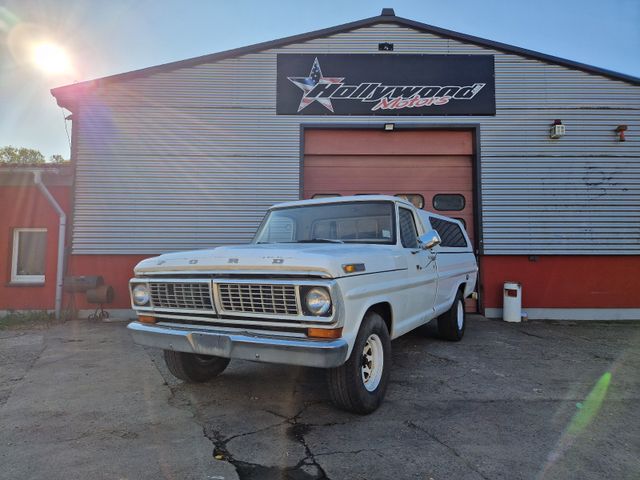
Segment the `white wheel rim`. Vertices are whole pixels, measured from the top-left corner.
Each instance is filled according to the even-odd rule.
[[[464,308],[463,303],[462,301],[458,301],[457,310],[457,322],[458,330],[461,331],[463,327],[464,323]]]
[[[377,388],[381,380],[384,364],[384,354],[382,342],[379,336],[375,334],[371,334],[365,343],[362,353],[362,359],[361,374],[363,383],[367,391],[372,392]]]

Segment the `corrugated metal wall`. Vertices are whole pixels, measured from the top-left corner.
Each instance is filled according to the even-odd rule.
[[[273,203],[299,198],[299,123],[344,122],[481,123],[484,246],[486,254],[640,254],[640,88],[627,83],[439,37],[392,24],[381,24],[346,33],[240,57],[109,84],[83,99],[73,119],[77,159],[77,181],[72,252],[79,254],[155,253],[249,241],[265,209]],[[410,53],[458,54],[493,53],[496,57],[496,117],[394,117],[276,116],[276,53],[376,53],[379,41],[395,43],[395,54]],[[548,129],[553,119],[562,119],[568,134],[560,140],[549,140]],[[628,142],[617,142],[613,129],[620,124],[628,124]]]

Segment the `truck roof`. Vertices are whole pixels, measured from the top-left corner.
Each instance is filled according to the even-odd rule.
[[[403,204],[409,206],[413,206],[411,203],[399,197],[387,195],[355,195],[351,196],[342,196],[328,197],[306,200],[302,200],[280,203],[272,206],[270,209],[274,209],[306,205],[312,205],[336,203],[374,201],[390,201]]]

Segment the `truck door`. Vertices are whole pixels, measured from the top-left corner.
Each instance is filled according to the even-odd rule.
[[[406,332],[422,324],[426,319],[431,317],[435,301],[437,286],[437,274],[436,263],[432,257],[431,252],[421,249],[419,245],[415,218],[411,210],[400,206],[398,213],[400,238],[408,268],[407,289],[408,298],[405,317],[401,324],[397,325],[398,331]]]

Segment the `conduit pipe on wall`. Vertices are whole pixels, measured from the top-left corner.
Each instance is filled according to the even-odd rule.
[[[47,199],[51,206],[55,209],[59,216],[58,241],[56,277],[55,304],[55,313],[56,319],[60,320],[62,303],[65,253],[66,223],[66,215],[64,211],[44,184],[42,180],[40,171],[34,171],[34,182],[38,188]]]

